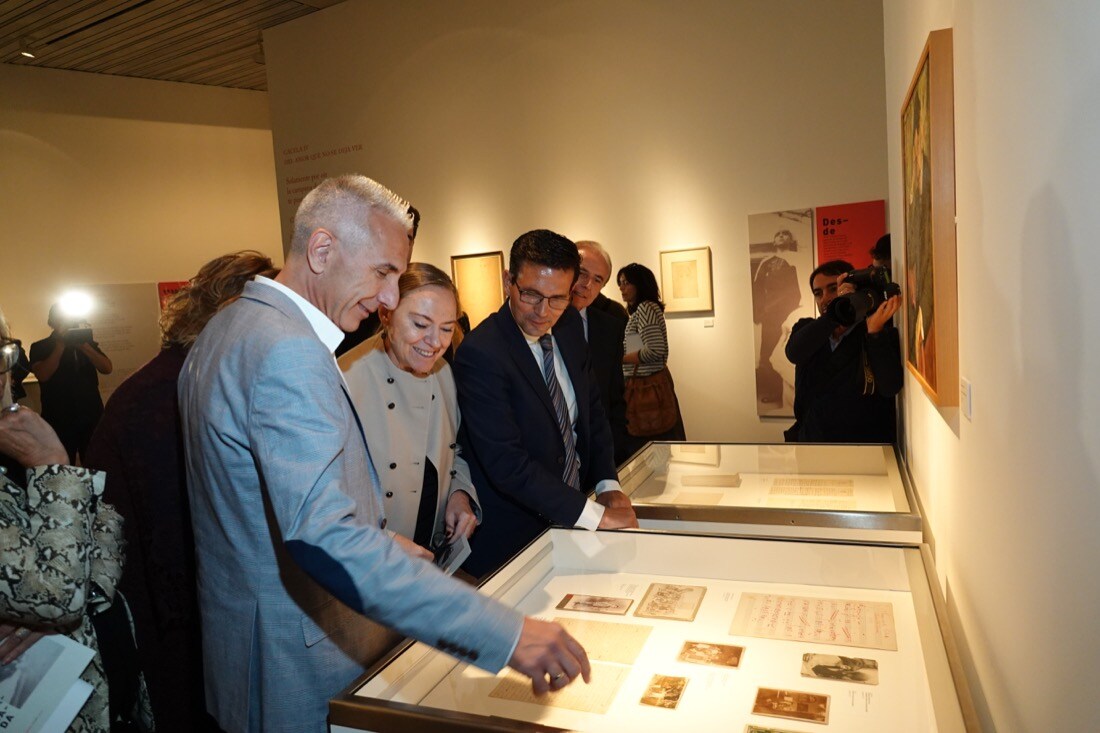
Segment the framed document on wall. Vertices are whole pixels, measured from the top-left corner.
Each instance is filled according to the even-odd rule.
[[[499,309],[504,300],[504,256],[501,251],[451,257],[452,278],[459,293],[462,308],[469,317],[471,328],[475,327],[487,316]]]
[[[905,223],[905,303],[906,343],[904,351],[908,369],[938,406],[956,406],[959,401],[953,96],[952,30],[946,29],[931,32],[919,61],[901,112],[903,195]]]
[[[686,312],[707,312],[713,310],[713,301],[711,271],[710,247],[700,247],[692,249],[660,252],[661,280],[661,294],[665,304],[665,313]]]

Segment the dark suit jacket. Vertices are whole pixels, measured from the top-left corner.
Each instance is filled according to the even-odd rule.
[[[626,322],[590,306],[587,311],[588,323],[588,338],[594,374],[604,410],[609,422],[615,448],[615,460],[616,466],[629,457],[629,444],[626,429],[626,409],[622,363],[624,352],[624,335]]]
[[[550,525],[573,526],[582,513],[587,496],[571,488],[562,479],[565,451],[549,392],[536,359],[505,302],[499,311],[489,316],[462,341],[453,366],[462,418],[459,439],[482,505],[484,520],[471,539],[473,553],[464,568],[478,577],[495,570]],[[569,306],[552,329],[577,398],[578,414],[576,425],[581,491],[590,492],[600,480],[616,478],[611,434],[591,368],[591,363],[579,313]]]
[[[868,335],[865,322],[858,323],[833,351],[830,347],[829,337],[838,324],[825,315],[816,319],[803,318],[794,324],[785,351],[789,360],[796,365],[794,410],[796,421],[784,434],[788,442],[893,443],[896,437],[895,398],[904,383],[898,331],[890,323],[879,334]],[[873,384],[867,385],[868,375]]]
[[[625,324],[629,317],[627,310],[622,304],[607,297],[601,291],[589,306],[589,311],[595,309],[613,316],[622,321],[625,329]]]

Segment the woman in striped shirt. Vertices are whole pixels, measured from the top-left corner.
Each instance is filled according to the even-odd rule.
[[[629,315],[625,331],[623,370],[625,378],[650,376],[663,370],[667,367],[668,345],[664,310],[654,272],[642,265],[633,262],[620,269],[617,274],[617,281]],[[686,439],[684,426],[677,402],[677,422],[670,430],[660,434],[641,437],[630,436],[631,441],[637,442],[631,448],[631,454],[648,441],[682,441]]]

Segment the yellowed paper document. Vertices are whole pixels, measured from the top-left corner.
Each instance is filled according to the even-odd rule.
[[[533,693],[529,679],[510,669],[490,693],[490,697],[549,707],[557,707],[598,714],[606,713],[631,668],[624,666],[592,661],[591,683],[587,684],[580,677],[562,690],[549,692],[537,698]]]
[[[598,660],[630,665],[634,664],[652,630],[651,625],[631,624],[559,617],[552,619],[558,623],[583,646],[590,660]]]
[[[892,650],[897,651],[896,631],[891,603],[789,596],[752,593],[743,593],[740,599],[730,631],[734,635]]]

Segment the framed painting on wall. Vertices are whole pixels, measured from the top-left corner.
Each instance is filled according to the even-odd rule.
[[[955,406],[959,400],[953,95],[952,30],[932,31],[924,48],[901,111],[903,202],[905,222],[905,302],[906,344],[904,349],[907,367],[938,406]]]
[[[713,310],[713,303],[710,250],[708,246],[690,249],[660,252],[661,286],[661,294],[665,303],[665,313],[686,312],[705,312]]]
[[[499,309],[504,300],[504,256],[501,251],[451,257],[452,278],[459,293],[462,308],[469,318],[471,328],[475,327],[486,317]]]

